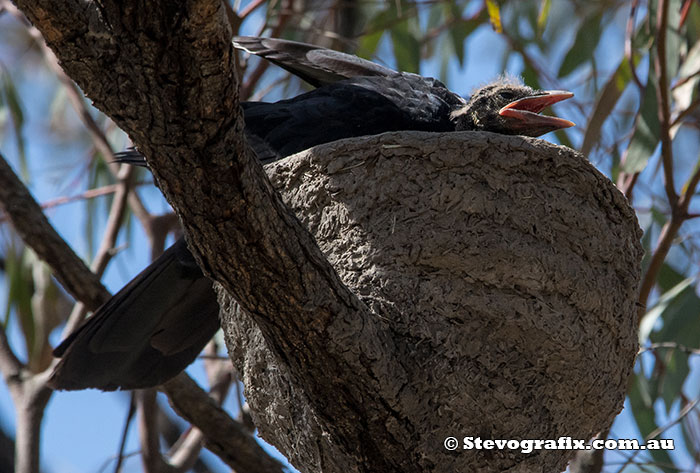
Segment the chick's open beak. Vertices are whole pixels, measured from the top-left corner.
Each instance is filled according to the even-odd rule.
[[[515,119],[511,126],[515,129],[521,130],[521,134],[532,136],[539,136],[548,132],[574,126],[573,122],[561,118],[542,115],[539,113],[549,106],[560,101],[573,97],[573,93],[566,91],[553,90],[555,91],[545,91],[513,101],[500,109],[499,114],[504,117]]]

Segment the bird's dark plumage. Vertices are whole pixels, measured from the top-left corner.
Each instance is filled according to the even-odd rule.
[[[547,106],[571,96],[567,91],[537,91],[512,81],[501,80],[478,90],[468,102],[448,89],[439,81],[414,74],[398,72],[354,56],[306,44],[268,38],[236,37],[233,45],[267,59],[319,88],[294,98],[273,103],[249,102],[242,104],[248,140],[263,165],[316,145],[345,138],[402,130],[417,130],[441,132],[470,130],[536,136],[573,125],[568,121],[538,114]],[[62,358],[51,377],[50,385],[56,389],[82,389],[92,387],[104,390],[142,388],[162,383],[190,364],[219,327],[217,301],[210,282],[200,271],[184,240],[180,239],[169,249],[100,308],[56,348],[55,355]],[[120,153],[119,161],[142,165],[146,162],[137,150]]]
[[[245,36],[238,36],[233,39],[234,46],[255,55],[262,57],[307,82],[316,88],[350,78],[363,76],[367,77],[374,76],[389,77],[404,74],[356,56],[304,43],[273,38],[265,38]]]
[[[186,245],[184,239],[180,239],[103,305],[75,331],[68,336],[54,351],[54,355],[62,358],[49,381],[49,385],[57,389],[80,389],[95,387],[105,390],[142,388],[157,385],[176,375],[192,362],[219,328],[217,300],[210,280],[204,276]]]
[[[271,156],[263,151],[260,160],[264,164],[317,145],[344,138],[369,135],[398,130],[454,131],[455,127],[449,113],[464,105],[462,99],[448,91],[439,81],[411,75],[399,81],[385,77],[358,77],[331,84],[291,99],[272,103],[250,102],[242,104],[246,125],[246,133],[263,141],[277,156]]]

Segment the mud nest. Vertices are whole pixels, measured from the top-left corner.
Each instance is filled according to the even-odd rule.
[[[376,402],[398,413],[405,422],[385,426],[399,452],[390,454],[399,471],[473,472],[553,472],[563,470],[573,451],[541,450],[526,454],[516,450],[462,450],[462,437],[489,439],[588,439],[610,425],[623,404],[627,382],[637,350],[635,305],[642,253],[639,223],[623,195],[581,155],[572,150],[536,139],[481,133],[430,134],[413,132],[346,140],[320,146],[269,166],[268,174],[276,188],[312,234],[347,286],[357,294],[396,341],[397,358],[405,361],[409,377],[384,380],[386,397]],[[359,464],[361,455],[327,435],[329,420],[318,416],[303,387],[290,378],[284,363],[272,355],[265,339],[244,312],[230,309],[224,323],[229,350],[246,386],[246,394],[262,436],[277,446],[302,471],[372,471],[371,466]],[[442,446],[446,436],[459,438],[460,448],[451,452]],[[352,333],[330,334],[347,340],[348,350],[353,350]]]

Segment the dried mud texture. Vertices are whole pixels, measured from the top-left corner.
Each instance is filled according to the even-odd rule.
[[[383,379],[385,398],[376,402],[396,412],[401,421],[386,423],[387,434],[401,447],[405,462],[397,471],[470,472],[554,472],[563,470],[572,452],[552,450],[527,454],[508,450],[444,450],[445,436],[491,439],[588,439],[609,425],[622,407],[627,380],[636,352],[636,300],[642,253],[639,227],[633,210],[614,185],[577,152],[541,140],[482,133],[433,134],[413,132],[339,141],[301,153],[269,167],[268,175],[285,200],[315,236],[318,243],[343,280],[377,316],[380,329],[390,331],[399,349],[395,355],[409,372],[409,379]],[[290,378],[285,364],[272,355],[263,336],[245,313],[229,307],[227,340],[232,358],[243,376],[247,396],[262,436],[272,442],[303,472],[372,471],[371,467],[354,465],[352,447],[333,442],[303,388]],[[331,333],[329,337],[346,341],[347,351],[358,350],[352,333]]]

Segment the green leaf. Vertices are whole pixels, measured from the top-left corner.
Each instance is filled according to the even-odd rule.
[[[551,7],[551,0],[544,0],[542,1],[537,21],[537,27],[538,35],[540,37],[546,26],[547,21]]]
[[[661,295],[654,307],[647,311],[640,322],[640,326],[639,333],[640,343],[643,343],[647,340],[651,340],[651,333],[658,319],[664,315],[668,309],[674,305],[680,296],[684,294],[689,290],[694,291],[692,287],[694,280],[693,278],[687,278],[682,281]],[[664,321],[666,320],[664,316]]]
[[[661,358],[664,363],[664,369],[659,373],[660,393],[665,405],[667,414],[669,413],[675,400],[680,398],[682,389],[689,372],[688,359],[688,354],[680,350],[668,348],[664,354],[663,349]]]
[[[617,69],[608,80],[598,95],[592,112],[586,125],[586,129],[580,151],[583,155],[588,155],[596,142],[599,140],[602,127],[614,108],[631,79],[631,72],[627,60],[623,58]]]
[[[8,283],[8,297],[6,309],[6,319],[8,319],[13,309],[19,323],[24,339],[27,352],[27,358],[31,357],[31,349],[34,345],[34,341],[35,329],[33,321],[33,315],[31,302],[32,292],[31,269],[28,267],[26,259],[28,250],[23,247],[17,247],[12,243],[6,248],[5,255],[5,276]]]
[[[679,70],[681,52],[683,51],[682,46],[685,42],[680,33],[679,25],[680,21],[681,0],[670,0],[668,7],[668,24],[666,30],[666,65],[668,77],[672,78],[676,76]]]
[[[685,82],[672,90],[673,96],[678,108],[682,110],[686,108],[690,105],[695,94],[697,84],[700,79],[695,73],[700,69],[700,42],[696,42],[691,48],[679,68],[679,79]]]
[[[560,67],[558,74],[559,77],[564,77],[570,74],[580,66],[586,62],[591,61],[601,35],[602,14],[599,13],[588,18],[580,25],[575,39],[571,47],[567,53]]]
[[[640,325],[640,338],[642,342],[647,339],[654,343],[672,342],[683,346],[695,348],[699,347],[697,335],[700,331],[700,299],[696,294],[694,284],[696,278],[686,278],[664,292],[655,306],[645,314]],[[659,374],[659,390],[668,412],[671,408],[672,404],[679,396],[689,373],[688,355],[679,349],[668,348],[659,351],[659,359],[664,365],[662,370],[656,370]],[[663,270],[664,286],[668,287],[670,280],[678,280],[680,275],[668,266]],[[660,318],[663,322],[661,329],[654,331],[656,323]]]
[[[453,21],[452,26],[448,29],[448,33],[455,55],[462,67],[466,58],[466,51],[464,46],[468,37],[486,20],[486,16],[483,11],[475,17],[468,20],[462,19],[462,14],[461,9],[454,4],[450,4],[451,6],[448,16],[448,21]]]
[[[356,53],[359,56],[367,59],[371,59],[375,54],[378,47],[380,41],[384,33],[383,31],[378,31],[373,33],[365,35],[360,39]]]
[[[673,267],[666,263],[663,263],[658,273],[657,282],[662,294],[664,294],[686,280],[686,276],[675,270]]]
[[[449,29],[449,37],[456,57],[459,62],[460,66],[464,66],[464,61],[466,57],[465,52],[465,42],[472,30],[465,27],[466,23],[460,23]]]
[[[528,85],[536,89],[540,89],[542,88],[539,82],[539,76],[536,70],[533,69],[529,64],[525,63],[525,66],[523,70],[522,75],[524,82]]]
[[[428,19],[426,25],[428,30],[436,28],[443,24],[444,20],[444,15],[449,16],[454,4],[450,3],[436,3],[430,7],[428,15]]]
[[[420,43],[417,37],[409,31],[408,25],[408,21],[403,21],[391,30],[392,43],[398,70],[415,73],[419,73],[420,69]]]
[[[498,33],[503,33],[502,24],[501,20],[500,9],[496,2],[492,0],[486,0],[486,6],[490,21],[494,30]]]
[[[398,16],[396,8],[396,4],[392,2],[388,8],[377,12],[374,16],[369,19],[367,23],[366,32],[363,34],[358,47],[358,54],[361,52],[367,55],[362,57],[370,57],[375,53],[380,40],[386,31],[388,25],[394,22]]]
[[[650,334],[650,338],[654,343],[665,342],[674,342],[689,347],[698,348],[699,343],[698,336],[700,332],[700,298],[696,295],[695,288],[692,284],[696,279],[688,278],[672,289],[663,294],[660,299],[664,301],[664,306],[661,316],[664,325],[657,331]]]
[[[626,159],[622,167],[624,172],[631,173],[641,172],[646,166],[649,159],[657,148],[659,141],[660,127],[657,112],[658,109],[656,92],[657,86],[653,71],[653,65],[650,65],[650,71],[640,109],[636,119],[634,132],[629,145]],[[654,63],[651,59],[649,63]]]
[[[653,407],[653,400],[649,395],[648,386],[644,377],[643,373],[636,373],[632,382],[628,396],[630,407],[638,428],[643,437],[647,437],[652,432],[658,428]],[[649,450],[654,460],[660,464],[665,464],[672,465],[673,463],[666,450]]]
[[[23,131],[25,120],[19,96],[10,75],[4,67],[0,64],[0,104],[5,106],[13,122],[13,126],[20,164],[20,174],[25,181],[28,181],[29,176],[26,157],[26,148],[23,136]]]

